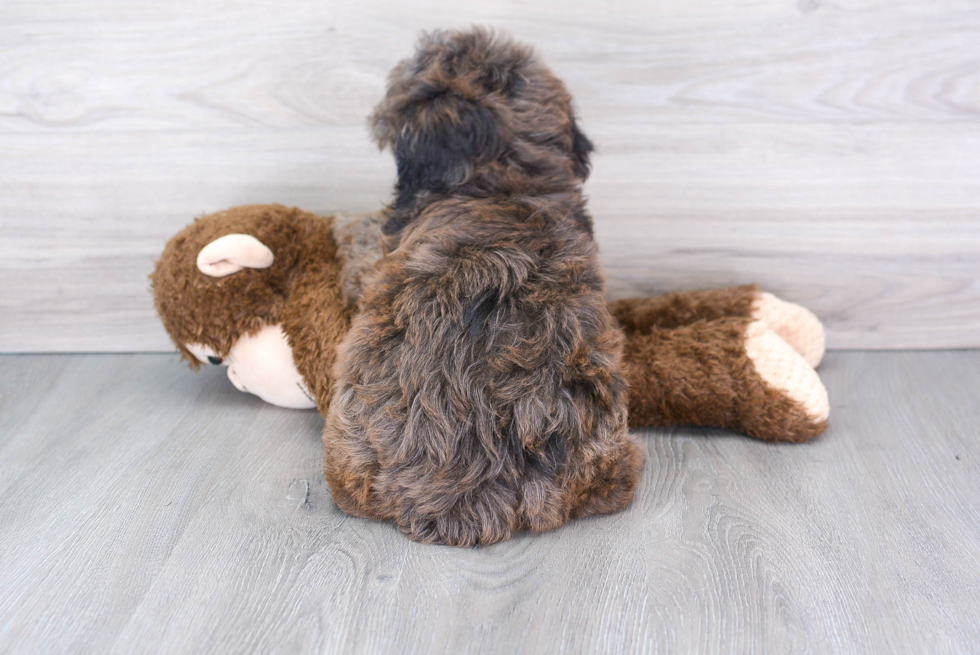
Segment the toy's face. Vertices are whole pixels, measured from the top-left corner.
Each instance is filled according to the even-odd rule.
[[[266,402],[283,407],[301,409],[314,408],[315,404],[309,393],[301,376],[293,363],[292,352],[285,335],[279,325],[263,327],[257,334],[241,336],[237,339],[226,357],[220,359],[209,347],[187,342],[186,347],[200,362],[216,365],[226,365],[228,378],[238,390],[256,395]]]
[[[264,325],[257,333],[237,336],[226,356],[221,357],[208,346],[198,343],[184,343],[185,348],[201,362],[228,366],[227,376],[236,388],[243,392],[254,394],[266,402],[282,407],[302,409],[315,407],[315,403],[293,361],[291,348],[280,325]],[[198,270],[209,277],[220,278],[232,275],[244,269],[261,269],[270,267],[274,261],[274,254],[267,246],[251,235],[241,234],[228,234],[212,241],[198,253],[196,261]]]

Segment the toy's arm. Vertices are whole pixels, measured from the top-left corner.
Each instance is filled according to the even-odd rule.
[[[796,351],[762,323],[748,318],[722,318],[669,329],[654,327],[644,332],[627,332],[624,350],[624,369],[630,385],[629,420],[632,427],[687,424],[735,429],[756,438],[772,441],[805,441],[824,430],[829,409],[826,392],[816,373]]]
[[[653,327],[673,328],[691,324],[699,320],[712,320],[722,318],[746,318],[751,315],[753,303],[760,292],[756,285],[745,285],[731,288],[675,293],[657,296],[627,298],[610,303],[610,310],[625,332],[646,331]]]

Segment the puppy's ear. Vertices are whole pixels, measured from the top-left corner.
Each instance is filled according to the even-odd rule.
[[[447,94],[438,100],[419,107],[409,119],[394,141],[398,176],[398,202],[405,202],[422,191],[437,193],[449,193],[468,181],[476,165],[499,158],[505,149],[499,126],[492,112],[485,107]]]
[[[572,121],[572,127],[573,141],[572,145],[573,165],[574,174],[582,181],[586,180],[589,176],[591,164],[590,161],[590,154],[594,151],[594,147],[592,143],[579,128],[573,116]]]

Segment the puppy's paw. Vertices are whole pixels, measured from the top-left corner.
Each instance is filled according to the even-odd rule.
[[[825,334],[822,324],[816,316],[803,306],[782,300],[770,293],[757,291],[753,300],[751,318],[762,323],[795,349],[812,368],[819,366],[825,351]]]
[[[742,408],[744,429],[753,436],[769,440],[803,441],[825,430],[830,408],[827,392],[816,372],[799,353],[775,332],[759,320],[747,326],[744,343],[746,354],[753,366],[755,375],[764,383],[762,392],[753,393]]]

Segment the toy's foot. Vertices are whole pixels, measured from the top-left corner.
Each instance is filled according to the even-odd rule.
[[[817,373],[798,352],[776,333],[758,320],[748,325],[745,336],[745,352],[754,369],[754,374],[762,381],[761,390],[749,381],[739,412],[743,429],[752,436],[767,440],[804,441],[825,430],[830,408],[827,392]]]
[[[756,321],[760,321],[796,350],[812,368],[816,368],[821,361],[825,351],[825,336],[822,324],[813,313],[800,305],[782,300],[770,293],[757,291],[753,301],[751,317]]]

